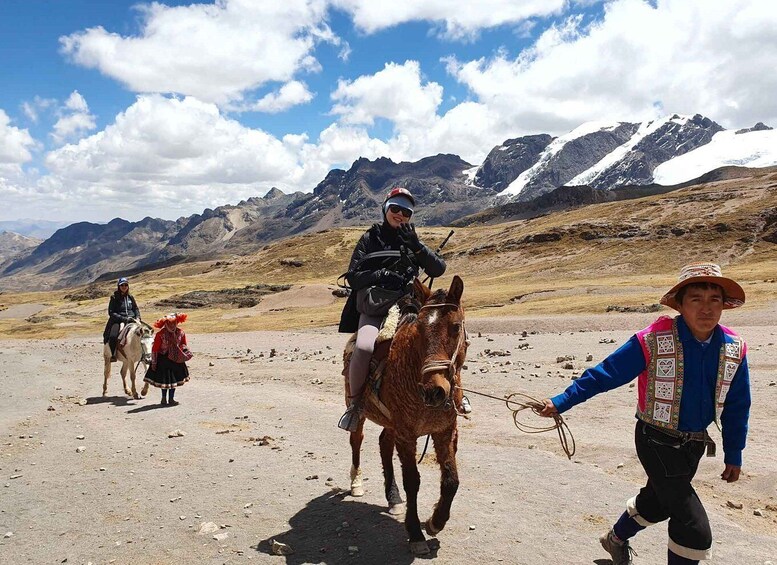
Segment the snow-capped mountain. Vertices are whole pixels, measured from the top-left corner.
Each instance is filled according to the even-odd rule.
[[[711,142],[692,151],[664,162],[653,171],[654,183],[665,185],[678,184],[698,177],[711,170],[727,165],[731,165],[758,168],[777,165],[777,130],[759,128],[757,123],[755,128],[737,131],[721,131],[712,138]]]
[[[619,122],[615,123],[588,122],[566,134],[555,138],[548,136],[528,136],[509,140],[492,150],[475,175],[474,185],[499,191],[500,200],[527,201],[561,186],[587,185],[597,189],[607,190],[626,185],[647,185],[655,183],[654,171],[661,165],[708,145],[715,135],[726,130],[719,124],[701,115],[685,116],[675,114],[661,119],[640,123]],[[765,140],[743,141],[750,136],[769,136],[763,130],[766,126],[758,124],[737,134],[739,151],[750,154]],[[715,168],[728,164],[743,164],[725,156],[726,147],[720,146],[717,164],[711,155],[697,161],[706,163],[709,167],[682,180],[688,180]],[[766,154],[759,160],[753,159],[743,162],[761,163],[765,166],[777,163]]]

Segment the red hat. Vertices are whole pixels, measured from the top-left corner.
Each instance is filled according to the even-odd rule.
[[[153,324],[156,328],[160,329],[164,327],[166,323],[170,322],[181,323],[185,322],[189,316],[184,313],[170,313],[165,316],[159,319]]]

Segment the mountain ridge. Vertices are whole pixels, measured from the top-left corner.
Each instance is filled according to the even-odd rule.
[[[651,182],[655,168],[706,146],[724,128],[707,117],[674,115],[644,123],[587,123],[560,137],[541,134],[512,138],[494,148],[477,168],[454,154],[440,154],[415,161],[396,163],[384,156],[374,160],[359,157],[348,170],[332,169],[310,193],[298,192],[287,194],[275,188],[259,196],[172,221],[146,217],[138,223],[116,218],[105,224],[79,222],[60,229],[36,247],[22,251],[0,263],[0,287],[9,288],[70,286],[103,278],[112,273],[135,273],[189,261],[250,253],[282,238],[339,227],[370,224],[380,218],[380,203],[391,186],[406,186],[420,202],[413,220],[419,225],[436,226],[505,221],[592,203],[658,193],[679,188],[684,183],[662,186]],[[752,128],[735,132],[740,141],[754,135],[771,136],[770,128],[759,122]],[[585,185],[571,183],[585,179]]]

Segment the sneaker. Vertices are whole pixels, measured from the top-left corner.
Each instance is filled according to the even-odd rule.
[[[350,404],[346,411],[340,419],[338,423],[339,428],[349,432],[353,432],[357,431],[360,422],[362,418],[362,414],[363,410],[359,404],[354,402],[355,403]]]
[[[472,408],[470,402],[467,397],[468,396],[462,396],[461,407],[461,412],[464,414],[469,414],[472,412]]]
[[[618,541],[615,537],[613,530],[611,528],[607,533],[602,535],[599,540],[603,548],[610,554],[612,561],[612,565],[633,565],[632,556],[637,554],[630,546],[628,541]]]

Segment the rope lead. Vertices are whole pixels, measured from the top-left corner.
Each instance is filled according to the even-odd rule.
[[[525,433],[541,433],[556,430],[563,450],[570,461],[575,452],[575,441],[571,431],[561,415],[557,413],[553,414],[554,424],[547,426],[536,426],[519,421],[519,413],[524,410],[529,409],[538,416],[545,405],[535,398],[525,394],[516,392],[502,398],[468,389],[461,387],[456,387],[464,392],[490,398],[504,403],[511,412],[516,428]],[[515,398],[521,398],[525,401],[520,401]]]

